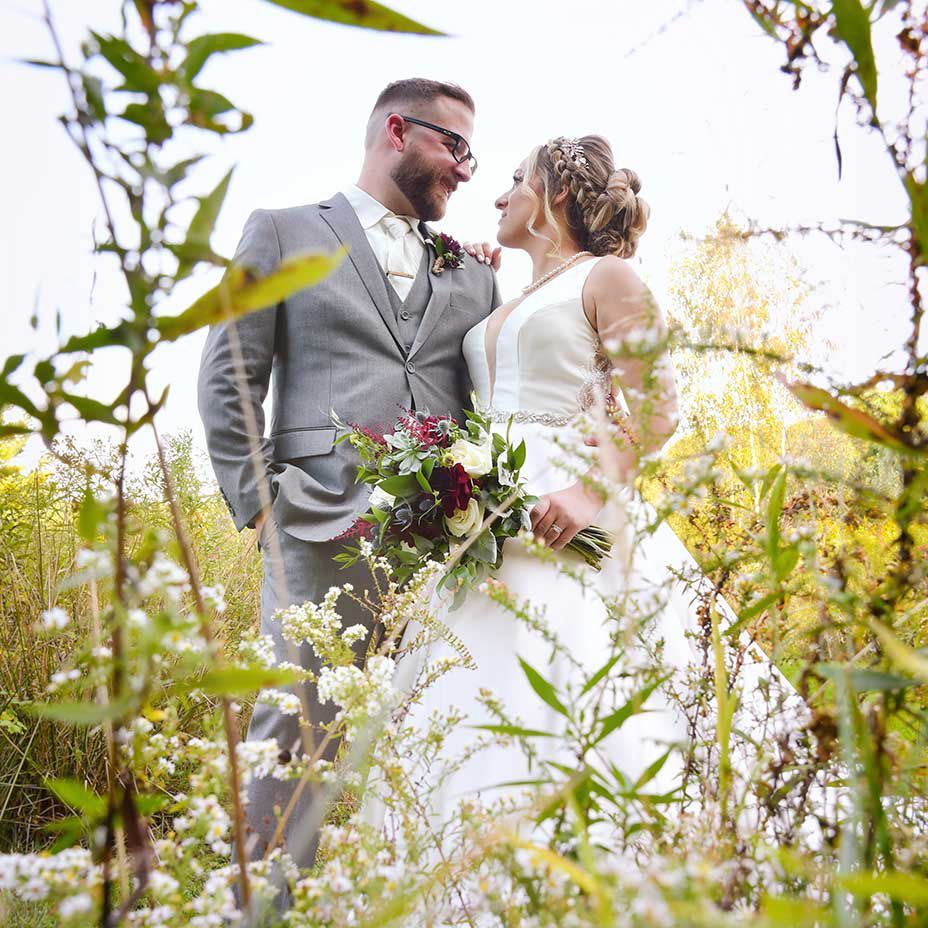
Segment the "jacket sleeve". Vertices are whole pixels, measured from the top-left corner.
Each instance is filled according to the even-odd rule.
[[[198,404],[205,431],[207,447],[221,493],[239,530],[252,526],[254,518],[263,507],[259,487],[262,480],[267,487],[267,502],[271,491],[268,483],[273,445],[265,435],[264,401],[268,391],[274,354],[278,305],[247,314],[232,322],[211,326],[204,348],[198,379]],[[281,261],[280,244],[272,216],[266,210],[257,210],[248,218],[233,261],[262,277],[274,271]],[[245,409],[250,409],[255,433],[251,435]]]

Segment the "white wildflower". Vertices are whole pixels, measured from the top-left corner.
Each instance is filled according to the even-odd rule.
[[[221,614],[226,611],[227,605],[225,598],[225,587],[221,584],[217,584],[213,586],[204,586],[201,590],[204,602],[214,610],[217,614]]]
[[[189,578],[185,570],[161,552],[157,552],[154,557],[150,566],[138,584],[139,595],[143,598],[158,594],[164,595],[175,602],[179,600],[182,594],[189,589]]]
[[[48,630],[58,630],[66,628],[70,622],[70,617],[66,611],[59,607],[54,607],[42,612],[41,617],[44,628]]]
[[[293,693],[274,689],[265,689],[259,694],[258,702],[270,705],[276,706],[279,712],[285,715],[297,715],[300,711],[300,701],[297,695]]]
[[[86,893],[81,893],[76,895],[65,898],[59,905],[59,914],[64,919],[68,919],[78,914],[86,913],[91,911],[93,907],[93,901],[91,896]]]
[[[132,608],[127,611],[126,617],[127,625],[131,628],[142,629],[148,624],[149,619],[145,611],[139,608]]]

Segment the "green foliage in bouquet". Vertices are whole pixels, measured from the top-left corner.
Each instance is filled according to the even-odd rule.
[[[402,584],[427,561],[448,562],[437,589],[454,591],[456,604],[502,563],[504,541],[531,530],[530,509],[537,499],[527,492],[520,476],[526,457],[525,441],[511,442],[511,420],[504,434],[493,429],[490,420],[480,411],[466,410],[463,428],[453,418],[412,411],[400,418],[393,433],[380,434],[366,427],[347,425],[333,414],[337,426],[345,430],[336,441],[348,441],[357,449],[360,459],[357,481],[373,487],[369,511],[358,519],[345,538],[357,537],[361,540],[335,559],[347,567],[357,562],[369,544],[374,554],[385,557]],[[607,532],[595,525],[578,533],[567,546],[598,570],[613,541]]]

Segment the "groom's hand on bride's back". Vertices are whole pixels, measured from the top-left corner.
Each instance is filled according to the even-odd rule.
[[[463,245],[465,251],[481,263],[489,264],[494,271],[498,271],[501,265],[501,247],[492,247],[489,242],[478,243],[468,242]]]

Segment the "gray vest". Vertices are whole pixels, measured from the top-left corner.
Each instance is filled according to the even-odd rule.
[[[385,275],[386,288],[402,340],[403,351],[408,354],[412,346],[429,302],[432,296],[432,289],[430,269],[430,252],[424,248],[424,253],[413,285],[404,302],[400,297]]]

